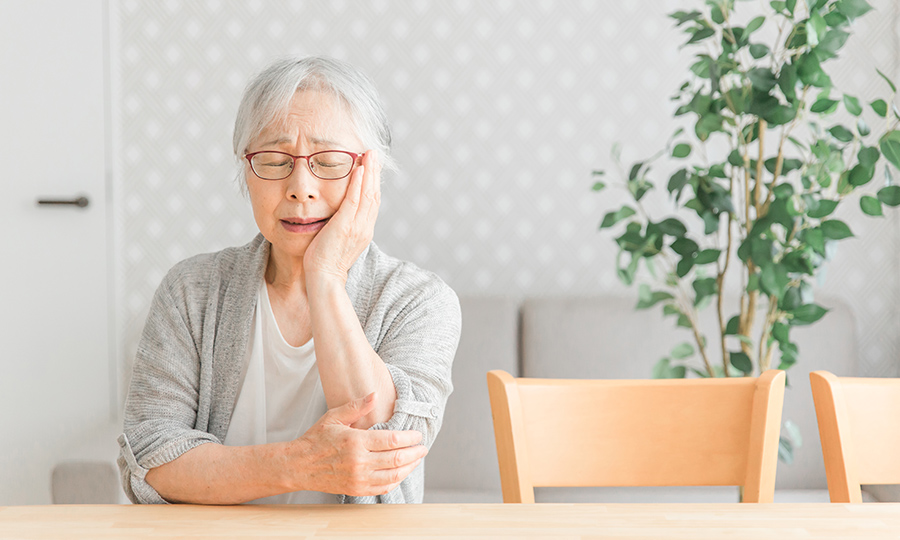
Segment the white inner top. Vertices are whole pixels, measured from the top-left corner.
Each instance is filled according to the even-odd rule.
[[[248,351],[245,357],[243,381],[224,442],[228,446],[254,445],[294,440],[304,433],[328,410],[317,367],[313,339],[297,348],[288,344],[281,333],[271,307],[266,283],[264,278],[260,284]],[[312,491],[299,491],[252,500],[250,504],[288,504],[339,503],[336,495]]]

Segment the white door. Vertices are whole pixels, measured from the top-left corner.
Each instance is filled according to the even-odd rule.
[[[56,462],[74,459],[112,459],[116,452],[112,423],[115,398],[109,339],[108,246],[104,104],[105,9],[103,0],[0,0],[0,277],[0,505],[50,503],[50,470]],[[71,199],[84,196],[89,206],[57,205],[38,206],[38,198]]]

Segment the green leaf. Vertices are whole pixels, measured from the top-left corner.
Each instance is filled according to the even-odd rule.
[[[822,69],[818,58],[812,53],[806,53],[797,60],[798,66],[797,74],[802,82],[807,85],[823,88],[830,85],[830,79]]]
[[[752,260],[756,265],[761,267],[772,262],[775,249],[774,243],[770,240],[757,236],[749,238],[750,252],[750,256]]]
[[[739,351],[729,353],[731,365],[743,373],[748,374],[752,373],[753,369],[752,362],[747,354]]]
[[[670,14],[669,13],[669,17],[676,19],[679,23],[675,26],[680,26],[688,22],[702,19],[703,15],[700,11],[694,11],[689,12],[677,11]]]
[[[714,35],[715,31],[711,28],[705,27],[698,27],[693,33],[692,37],[687,41],[685,45],[693,44],[710,37]]]
[[[703,298],[716,294],[717,289],[716,280],[715,278],[703,278],[701,279],[696,279],[692,285],[697,297],[697,303]]]
[[[738,332],[740,321],[740,316],[734,315],[728,322],[726,326],[725,335],[736,335]]]
[[[877,73],[885,80],[893,92],[896,93],[897,89],[895,85],[884,73],[877,69],[876,68]]]
[[[674,347],[671,352],[671,357],[674,359],[682,359],[687,358],[694,354],[694,349],[692,345],[688,343],[684,342]]]
[[[859,160],[859,164],[865,167],[875,167],[875,164],[878,163],[878,159],[881,155],[878,149],[872,146],[863,146],[856,155]]]
[[[730,152],[727,159],[729,164],[736,167],[742,167],[744,164],[743,158],[740,153],[738,149],[735,149]]]
[[[820,227],[826,239],[830,239],[839,240],[853,236],[853,234],[848,226],[843,221],[837,220],[828,220],[821,223]]]
[[[775,338],[778,342],[783,343],[789,342],[789,333],[790,327],[782,323],[776,322],[773,326],[772,333]]]
[[[676,275],[680,278],[686,276],[694,265],[694,259],[688,256],[681,259],[676,266]]]
[[[824,36],[820,37],[818,46],[813,50],[820,61],[828,60],[837,56],[837,52],[844,46],[849,37],[849,33],[838,29],[829,29]]]
[[[683,237],[687,232],[686,228],[682,222],[676,218],[668,218],[659,223],[658,226],[663,233],[674,237]]]
[[[605,188],[606,184],[602,182],[597,182],[593,184],[592,189],[593,191],[597,191],[598,192]]]
[[[631,216],[636,214],[635,210],[628,206],[624,206],[616,211],[610,212],[605,215],[600,225],[600,229],[611,227],[617,223]]]
[[[788,106],[778,105],[772,109],[770,113],[766,114],[765,118],[771,126],[774,126],[786,124],[794,120],[797,114],[797,108]]]
[[[894,207],[900,205],[900,186],[893,185],[887,186],[880,189],[877,194],[877,198],[883,203],[889,206]]]
[[[769,54],[770,50],[769,47],[764,44],[751,44],[749,47],[749,51],[751,55],[754,59],[759,59],[764,57]]]
[[[641,284],[639,288],[639,301],[635,308],[638,310],[650,308],[661,301],[672,299],[673,295],[667,292],[659,291],[654,292],[645,284]]]
[[[839,0],[835,5],[836,9],[851,20],[860,17],[872,9],[872,6],[865,0]]]
[[[821,39],[823,39],[828,26],[825,21],[819,13],[815,12],[811,14],[811,15],[806,24],[807,36],[807,42],[812,47],[816,47]]]
[[[828,130],[831,135],[835,137],[839,141],[847,143],[852,141],[854,137],[852,132],[843,126],[841,125],[836,125]]]
[[[673,174],[670,179],[667,188],[670,193],[674,193],[682,189],[687,183],[688,176],[687,175],[687,171],[684,169],[680,169]]]
[[[641,169],[645,164],[645,162],[636,162],[632,167],[629,173],[628,180],[635,180],[637,177]]]
[[[686,374],[686,370],[685,366],[672,366],[669,359],[664,357],[659,360],[652,369],[652,377],[655,379],[671,379],[684,378]]]
[[[870,181],[874,177],[875,169],[871,167],[867,167],[861,164],[858,164],[850,170],[848,178],[850,185],[857,187],[864,185]]]
[[[858,98],[844,94],[843,96],[843,100],[845,107],[849,113],[855,116],[859,116],[862,112],[862,107],[859,102]]]
[[[784,64],[779,75],[778,82],[779,87],[787,99],[793,102],[796,98],[797,68],[792,64]]]
[[[691,147],[689,144],[681,143],[675,146],[672,152],[672,156],[676,158],[684,158],[691,154]]]
[[[785,420],[783,424],[784,428],[787,433],[788,438],[799,448],[803,443],[803,438],[801,433],[798,427],[793,422],[789,420]]]
[[[791,465],[793,462],[793,448],[792,443],[788,439],[784,437],[779,437],[778,457],[779,461],[783,462],[788,465]]]
[[[722,251],[715,249],[707,249],[699,252],[694,260],[695,265],[709,264],[717,261]]]
[[[769,92],[774,87],[777,82],[777,80],[772,72],[767,68],[752,68],[747,74],[753,87],[763,92]]]
[[[745,29],[744,35],[747,36],[754,32],[758,29],[764,24],[766,19],[762,16],[758,16],[750,21],[747,25]]]
[[[888,161],[896,167],[900,169],[900,131],[895,130],[888,133],[882,138],[880,145],[881,152]]]
[[[796,309],[791,312],[792,317],[792,324],[797,325],[802,325],[814,323],[820,319],[826,314],[828,310],[816,304],[806,304]]]
[[[826,199],[821,199],[818,205],[815,209],[808,212],[809,217],[819,219],[823,218],[833,213],[839,201],[837,201]]]
[[[879,115],[879,116],[883,118],[887,116],[887,103],[883,99],[879,99],[869,103],[875,113]]]
[[[779,264],[770,264],[761,269],[760,275],[760,285],[766,293],[777,298],[781,298],[790,280],[786,266]]]
[[[862,117],[858,117],[857,120],[857,131],[861,137],[867,137],[871,132],[870,128]]]
[[[818,227],[813,229],[808,229],[805,233],[805,239],[808,244],[815,252],[824,257],[826,253],[825,250],[825,238],[823,232]]]
[[[877,198],[868,195],[861,197],[860,204],[862,211],[866,214],[872,216],[883,216],[882,203]]]
[[[811,107],[811,112],[816,113],[830,113],[835,111],[839,101],[824,98],[816,101]]]
[[[788,12],[793,16],[794,12],[796,5],[796,1],[798,0],[786,0],[785,3],[786,8]]]
[[[782,199],[791,197],[794,193],[794,187],[789,183],[785,182],[776,186],[773,190],[776,199]]]
[[[673,251],[683,257],[692,257],[694,253],[699,252],[699,247],[697,243],[685,237],[681,237],[674,241],[670,246]]]

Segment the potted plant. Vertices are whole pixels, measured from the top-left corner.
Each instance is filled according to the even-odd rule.
[[[851,23],[872,9],[866,0],[789,0],[769,2],[763,13],[739,25],[734,0],[707,0],[700,9],[670,14],[687,36],[685,46],[696,52],[690,76],[673,97],[679,104],[674,116],[687,118],[691,130],[676,129],[666,149],[621,171],[629,202],[605,215],[599,228],[614,231],[619,250],[617,275],[628,286],[638,281],[639,310],[657,306],[691,332],[691,341],[678,345],[654,367],[654,377],[684,377],[690,373],[705,377],[748,375],[771,368],[788,369],[798,360],[798,346],[790,339],[793,327],[815,323],[827,312],[813,300],[812,281],[832,255],[836,243],[853,235],[847,224],[833,216],[837,207],[865,185],[867,194],[858,199],[862,213],[881,217],[884,206],[900,206],[900,186],[894,185],[891,167],[900,168],[900,112],[893,103],[897,87],[879,71],[891,92],[890,99],[866,103],[837,89],[824,66],[839,53],[848,38]],[[658,219],[646,210],[645,196],[665,190],[677,215]],[[666,154],[684,165],[663,180],[652,180],[650,164]],[[718,329],[709,334],[700,326],[698,312],[707,307],[715,310]],[[738,305],[726,305],[725,290],[738,289]],[[720,359],[709,353],[712,338],[722,351]],[[607,187],[601,176],[592,188],[597,192]],[[884,162],[883,173],[876,181],[876,169]],[[790,444],[783,440],[788,459]],[[775,36],[766,43],[760,36]]]

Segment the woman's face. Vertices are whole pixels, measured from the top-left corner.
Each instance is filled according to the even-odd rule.
[[[298,159],[290,176],[281,180],[264,180],[255,175],[245,159],[245,175],[255,220],[262,234],[280,254],[296,257],[302,257],[313,238],[340,206],[345,196],[350,176],[336,180],[323,180],[312,174],[305,159]],[[326,150],[342,150],[361,154],[366,150],[356,134],[351,118],[331,95],[314,90],[296,92],[292,100],[286,121],[272,123],[249,146],[248,153],[269,150],[279,151],[294,155],[307,155]]]

